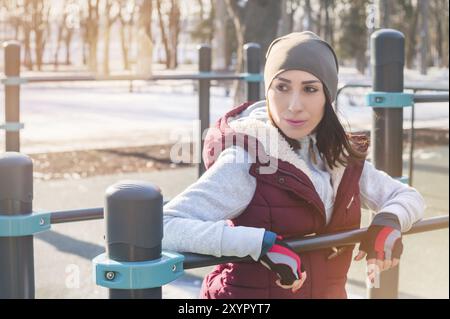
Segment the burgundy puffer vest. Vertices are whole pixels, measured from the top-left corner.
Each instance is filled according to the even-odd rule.
[[[247,208],[236,218],[230,221],[231,225],[264,228],[281,235],[286,239],[312,235],[326,234],[359,228],[361,212],[359,194],[359,180],[363,167],[363,162],[352,162],[347,165],[338,188],[331,220],[329,224],[325,225],[326,221],[324,205],[307,175],[289,162],[278,160],[278,170],[273,174],[260,174],[259,169],[263,164],[258,159],[252,164],[249,173],[256,178],[257,184],[255,193]],[[338,255],[331,249],[318,250],[300,254],[307,273],[307,278],[301,289],[295,293],[288,289],[282,289],[275,284],[278,276],[257,262],[243,262],[229,263],[216,266],[214,270],[204,278],[200,298],[279,298],[292,299],[315,298],[347,298],[345,287],[349,267],[351,262],[353,246],[338,247]],[[206,167],[210,167],[219,154],[213,154],[219,143],[223,149],[232,145],[226,145],[225,132],[232,132],[226,120],[238,114],[252,104],[246,103],[229,112],[216,123],[215,133],[207,135],[204,146],[203,155]],[[251,136],[244,135],[245,149],[257,156],[258,152],[248,147]],[[362,150],[367,149],[367,142],[362,135],[356,139]],[[234,145],[236,139],[231,139]]]

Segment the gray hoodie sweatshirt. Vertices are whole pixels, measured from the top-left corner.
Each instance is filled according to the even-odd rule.
[[[256,178],[248,173],[254,159],[240,146],[232,146],[222,151],[214,164],[196,181],[164,206],[164,226],[163,249],[181,252],[191,252],[218,256],[234,256],[243,257],[249,255],[256,261],[260,256],[265,229],[250,227],[230,227],[226,221],[240,215],[249,204],[256,190]],[[382,214],[375,216],[373,223],[397,227],[403,232],[409,230],[415,222],[423,217],[425,206],[423,198],[415,189],[392,178],[384,172],[376,169],[370,162],[366,161],[359,183],[362,207]],[[299,140],[302,146],[294,155],[306,163],[309,176],[326,209],[327,224],[330,221],[338,183],[333,184],[333,172],[329,171],[319,155],[314,133]],[[251,121],[265,125],[269,125],[265,101],[259,101],[249,107],[235,118],[229,120],[230,126],[238,126],[246,121]],[[313,143],[313,150],[316,154],[317,164],[313,163],[308,152],[310,142]]]

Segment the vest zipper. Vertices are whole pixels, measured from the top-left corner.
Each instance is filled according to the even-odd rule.
[[[354,200],[354,195],[353,195],[349,203],[346,208],[348,210],[352,204]]]

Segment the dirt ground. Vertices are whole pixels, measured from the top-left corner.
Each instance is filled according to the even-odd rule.
[[[172,169],[182,167],[195,166],[187,158],[183,158],[183,162],[179,163],[173,163],[170,159],[170,152],[173,145],[150,145],[152,146],[130,147],[61,152],[34,154],[30,155],[33,160],[34,166],[34,178],[41,180],[70,179],[77,179],[101,175],[112,175],[121,173],[140,172],[151,172],[149,171]],[[415,149],[421,148],[432,145],[448,145],[449,141],[448,136],[448,131],[428,129],[421,129],[415,131]],[[409,147],[409,140],[410,132],[405,130],[404,141],[404,151]],[[184,154],[192,157],[193,149],[191,144],[190,149],[190,154]]]
[[[152,146],[130,147],[99,149],[76,151],[61,152],[34,154],[30,155],[33,161],[34,173],[34,178],[40,180],[69,179],[79,179],[93,176],[135,172],[145,172],[191,166],[194,165],[187,162],[173,163],[170,159],[170,151],[173,145],[150,145]]]

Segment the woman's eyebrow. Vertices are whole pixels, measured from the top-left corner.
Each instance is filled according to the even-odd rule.
[[[307,81],[303,81],[300,83],[304,84],[319,83],[321,82],[318,80],[308,80]],[[292,81],[285,78],[280,77],[276,77],[276,79],[277,79],[284,82],[291,83],[292,83]]]

